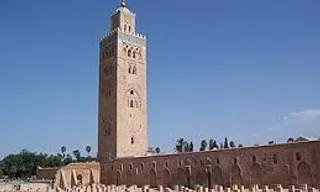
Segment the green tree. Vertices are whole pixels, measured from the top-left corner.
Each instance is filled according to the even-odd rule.
[[[215,139],[213,143],[213,148],[219,149],[219,147]]]
[[[160,152],[160,148],[158,147],[156,147],[155,150],[158,155]]]
[[[187,142],[185,142],[184,147],[184,152],[189,152],[189,143]]]
[[[73,154],[76,159],[78,163],[79,162],[81,161],[81,154],[79,150],[75,150],[74,149]]]
[[[5,157],[2,162],[2,168],[3,172],[11,178],[26,178],[36,174],[36,171],[38,166],[43,167],[57,167],[62,166],[62,160],[61,155],[53,155],[49,156],[45,154],[40,153],[40,154],[27,151],[28,150],[22,150],[20,153],[16,154],[11,154]]]
[[[240,144],[239,143],[238,148],[242,148],[243,146],[244,145]]]
[[[200,151],[206,151],[207,147],[207,141],[206,140],[202,140],[201,143]]]
[[[234,141],[230,141],[230,147],[232,148],[236,148],[236,143],[235,145]]]
[[[91,150],[92,150],[91,146],[87,145],[86,148],[87,155],[89,158],[90,154]]]
[[[227,137],[225,139],[223,148],[228,149],[229,147],[229,145]]]
[[[177,140],[176,149],[176,151],[180,153],[184,152],[185,146],[187,144],[187,140],[186,142],[183,138],[179,138],[181,139]]]
[[[65,146],[62,146],[61,149],[60,149],[63,156],[64,158],[65,156],[66,150],[67,150]]]
[[[214,149],[214,145],[212,144],[214,144],[214,140],[212,139],[210,139],[209,142],[209,150],[213,150]]]
[[[63,161],[63,165],[67,165],[73,162],[72,156],[69,154],[68,153],[66,157]]]
[[[291,136],[289,139],[288,137],[287,143],[291,143],[295,141],[294,140]]]
[[[193,152],[194,148],[193,142],[190,142],[189,147],[189,152]]]

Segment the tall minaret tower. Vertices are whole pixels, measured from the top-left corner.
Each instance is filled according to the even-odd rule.
[[[99,80],[99,107],[98,156],[101,161],[107,161],[118,157],[135,156],[140,156],[145,155],[147,148],[147,97],[146,74],[146,37],[136,33],[135,13],[131,12],[127,7],[126,2],[122,0],[120,6],[111,17],[110,33],[102,38],[100,42]]]

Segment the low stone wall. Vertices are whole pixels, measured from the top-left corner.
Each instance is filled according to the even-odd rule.
[[[60,168],[61,167],[46,168],[38,167],[37,170],[36,174],[38,179],[54,180],[55,178],[55,176],[57,172]]]
[[[275,184],[279,183],[286,187],[292,185],[296,185],[305,183],[311,186],[320,187],[320,141],[313,141],[311,142],[303,142],[253,147],[249,147],[201,152],[184,153],[143,157],[118,158],[112,161],[101,162],[101,183],[108,185],[112,184],[119,185],[131,185],[135,184],[141,186],[145,185],[156,186],[160,185],[169,186],[176,185],[187,186],[200,185],[209,187],[213,185],[231,186],[235,184],[242,185],[249,187],[255,184],[262,186]]]
[[[17,191],[15,190],[22,191],[46,191],[50,186],[51,188],[51,184],[47,183],[4,183],[0,184],[0,192],[9,191]]]
[[[104,185],[98,185],[94,184],[92,185],[75,187],[71,188],[67,188],[63,189],[59,187],[54,187],[52,188],[48,187],[45,189],[30,189],[26,190],[22,189],[18,191],[27,192],[319,192],[319,189],[314,188],[307,185],[308,184],[304,184],[297,186],[291,186],[288,188],[284,188],[279,184],[271,186],[261,186],[255,185],[249,188],[245,188],[244,186],[233,185],[232,187],[225,187],[217,185],[210,189],[200,185],[195,186],[191,189],[184,186],[175,185],[171,187],[165,187],[161,185],[153,188],[147,185],[145,186],[139,187],[135,185],[129,186],[127,187],[123,185],[119,186],[111,185],[106,186]],[[18,190],[0,190],[2,192],[12,192]]]

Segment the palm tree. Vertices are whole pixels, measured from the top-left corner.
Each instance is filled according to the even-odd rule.
[[[224,143],[224,148],[226,149],[230,148],[229,147],[228,139],[226,137]]]
[[[181,139],[177,140],[176,149],[177,152],[181,152],[180,153],[184,151],[186,143],[187,143],[183,138],[179,138]]]
[[[234,141],[230,141],[230,147],[232,148],[236,148],[236,146]]]
[[[291,143],[295,141],[294,140],[291,136],[289,139],[288,137],[287,143]]]
[[[214,148],[219,149],[219,147],[215,139],[213,143],[213,148],[216,149]]]
[[[157,146],[155,150],[158,155],[160,152],[160,148],[158,147]]]
[[[88,153],[88,157],[92,149],[91,146],[87,145],[89,146],[86,146],[86,152]]]
[[[190,142],[189,147],[189,152],[193,152],[194,149],[193,142]]]
[[[207,145],[207,141],[206,140],[202,140],[201,143],[200,151],[206,151]]]
[[[75,150],[74,149],[73,154],[77,160],[78,162],[80,159],[81,155],[79,150]]]
[[[213,150],[214,148],[214,141],[215,140],[211,139],[209,141],[209,150]]]
[[[220,143],[220,149],[224,149],[224,147],[223,143]]]
[[[61,152],[63,156],[64,157],[65,157],[66,147],[64,146],[61,147]]]

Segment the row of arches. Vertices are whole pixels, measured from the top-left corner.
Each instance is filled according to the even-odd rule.
[[[142,55],[141,50],[139,47],[133,46],[125,45],[123,49],[124,54],[128,55],[126,56],[133,59],[142,59]]]
[[[195,184],[211,187],[214,185],[236,184],[241,185],[245,184],[244,181],[249,179],[250,185],[256,184],[260,185],[264,185],[262,167],[257,163],[253,163],[250,168],[249,173],[250,177],[245,179],[243,177],[243,171],[239,165],[235,164],[232,166],[230,171],[223,172],[223,169],[218,165],[212,168],[205,170],[197,170],[189,171],[185,168],[177,168],[175,172],[173,172],[168,168],[164,168],[158,172],[155,168],[151,168],[147,174],[148,175],[143,177],[145,182],[146,182],[151,186],[156,186],[160,184],[167,186],[174,185],[174,184],[186,186],[191,186]],[[303,184],[307,184],[312,185],[312,177],[311,168],[309,164],[304,161],[298,164],[297,169],[298,183]],[[137,172],[133,172],[129,170],[125,173],[120,172],[122,171],[118,171],[116,175],[115,182],[117,184],[122,184],[125,180],[126,184],[134,184],[135,178],[137,176]]]
[[[135,65],[131,64],[129,66],[129,71],[128,69],[129,74],[135,74],[136,76],[137,72],[137,67]]]
[[[129,34],[132,30],[130,29],[132,29],[130,25],[128,25],[124,24],[124,32],[129,32]]]

